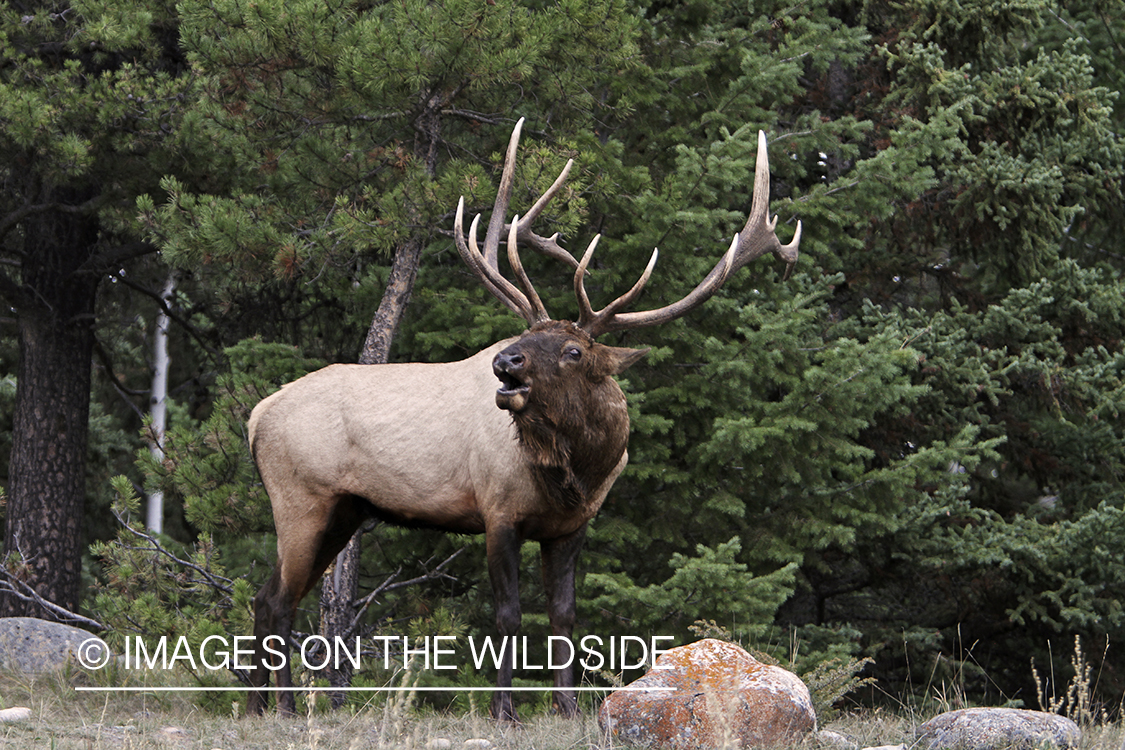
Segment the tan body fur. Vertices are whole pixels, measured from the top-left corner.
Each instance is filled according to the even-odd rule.
[[[574,532],[596,514],[616,476],[628,461],[623,452],[617,469],[582,508],[546,514],[521,451],[512,415],[495,405],[496,378],[491,371],[492,358],[515,338],[497,343],[464,361],[437,364],[411,363],[373,366],[340,364],[324,368],[290,384],[263,400],[253,411],[249,424],[250,442],[271,501],[281,549],[308,548],[284,537],[311,526],[309,516],[330,514],[341,496],[352,495],[368,500],[385,520],[461,533],[483,533],[488,525],[514,526],[526,540],[552,539]],[[308,562],[283,559],[283,565],[304,565]],[[440,429],[431,429],[438,411]],[[622,393],[619,409],[627,408]]]

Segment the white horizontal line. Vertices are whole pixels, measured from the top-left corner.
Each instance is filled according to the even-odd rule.
[[[226,692],[230,691],[251,692],[259,691],[266,692],[553,692],[557,691],[592,692],[666,692],[678,689],[673,687],[572,687],[568,688],[546,687],[511,687],[507,688],[487,687],[441,687],[429,686],[407,687],[262,687],[257,688],[240,686],[221,687],[115,687],[77,686],[73,689],[82,692]]]

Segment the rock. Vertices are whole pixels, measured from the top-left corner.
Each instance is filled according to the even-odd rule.
[[[830,730],[821,730],[814,733],[814,739],[821,747],[828,748],[834,748],[837,750],[858,750],[859,746],[857,742],[838,732]]]
[[[482,738],[474,738],[465,740],[462,747],[472,750],[485,750],[491,747],[492,743],[490,740]]]
[[[969,708],[940,714],[919,726],[915,731],[919,747],[925,750],[1032,750],[1051,747],[1061,750],[1077,748],[1081,738],[1081,731],[1074,722],[1060,715],[1030,710],[995,708]]]
[[[652,670],[631,684],[630,688],[675,688],[668,691],[621,691],[611,694],[603,703],[599,713],[599,723],[603,730],[630,744],[674,750],[698,750],[732,744],[737,740],[742,748],[778,745],[795,741],[817,728],[809,691],[797,676],[781,668],[760,663],[737,645],[712,639],[704,640],[667,651],[658,658]]]
[[[103,666],[109,655],[103,644],[89,644],[82,650],[82,644],[97,638],[90,632],[69,626],[35,618],[15,617],[11,618],[0,618],[0,669],[18,670],[28,674],[36,674],[63,666],[69,661],[95,667]],[[79,660],[80,650],[85,651]]]
[[[0,723],[4,723],[28,720],[31,716],[31,709],[27,707],[12,707],[0,710]]]
[[[451,740],[447,738],[432,738],[427,742],[426,747],[430,750],[448,750],[451,748],[452,744]]]
[[[158,738],[166,740],[176,740],[178,741],[191,739],[191,734],[187,729],[176,726],[166,726],[157,730],[156,734]]]

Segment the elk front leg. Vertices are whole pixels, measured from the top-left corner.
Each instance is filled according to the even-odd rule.
[[[497,630],[503,644],[502,658],[497,675],[497,687],[501,689],[494,694],[490,709],[491,716],[498,721],[519,722],[510,691],[503,689],[511,687],[515,656],[515,637],[521,625],[521,612],[519,599],[518,574],[520,551],[522,540],[514,528],[489,529],[486,533],[486,545],[490,580],[493,591]]]
[[[575,582],[577,558],[585,537],[587,525],[586,524],[569,536],[541,543],[542,572],[547,600],[547,610],[553,636],[571,639],[576,617],[576,599]],[[572,717],[578,713],[576,692],[559,688],[573,688],[575,684],[573,663],[573,645],[568,649],[564,642],[552,640],[552,663],[566,665],[555,670],[553,703],[554,711],[563,716]]]

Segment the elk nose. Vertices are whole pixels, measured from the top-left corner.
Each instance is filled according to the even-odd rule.
[[[525,363],[525,357],[519,350],[509,347],[495,356],[493,363],[494,371],[501,372],[513,372],[522,369]]]

